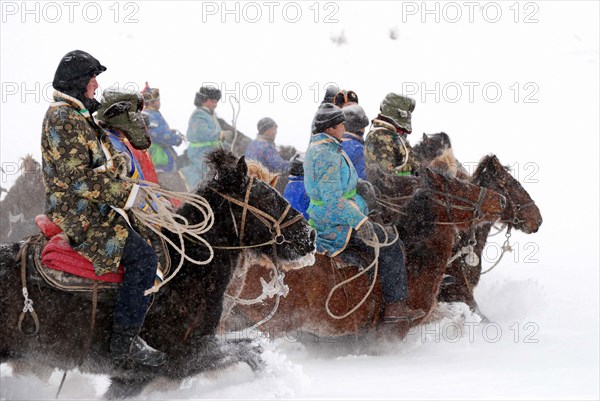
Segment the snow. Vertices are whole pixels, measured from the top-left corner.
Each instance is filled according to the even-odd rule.
[[[15,168],[20,157],[31,152],[38,160],[40,127],[51,92],[47,85],[62,54],[77,48],[88,51],[109,68],[98,78],[102,89],[116,83],[141,88],[146,80],[161,90],[162,112],[171,126],[184,132],[193,107],[193,96],[203,82],[216,82],[241,99],[240,130],[253,137],[258,119],[269,115],[280,125],[277,142],[305,150],[313,114],[329,81],[356,92],[369,117],[373,118],[385,93],[404,91],[417,99],[411,142],[416,144],[422,133],[447,132],[451,137],[457,158],[472,168],[483,155],[494,152],[503,163],[515,167],[513,171],[540,208],[545,221],[537,234],[512,233],[513,252],[481,280],[475,296],[492,323],[476,325],[477,319],[462,305],[439,305],[441,320],[412,332],[406,341],[359,349],[343,344],[301,344],[290,339],[260,340],[265,348],[266,372],[254,375],[246,365],[192,378],[180,383],[156,382],[137,399],[599,399],[599,165],[599,3],[586,1],[486,2],[317,2],[225,2],[74,2],[3,2],[0,57],[2,100],[0,104],[0,164],[4,171],[0,185],[8,188],[16,178]],[[54,399],[62,373],[54,372],[47,381],[13,372],[9,365],[0,366],[0,396],[1,400]],[[99,399],[108,384],[107,378],[69,372],[60,399]],[[494,237],[485,266],[490,266],[504,237]],[[229,122],[233,116],[230,104],[222,102],[216,111]],[[302,11],[299,21],[292,23],[295,8]],[[263,17],[253,24],[256,9]],[[330,38],[342,38],[346,43],[336,44]],[[454,23],[458,9],[463,15]],[[269,7],[275,7],[270,22]]]

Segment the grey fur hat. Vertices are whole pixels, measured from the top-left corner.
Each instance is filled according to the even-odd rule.
[[[369,121],[363,108],[360,105],[356,104],[342,108],[342,111],[345,117],[345,123],[346,131],[357,134],[362,134],[361,130],[369,125],[370,121]]]

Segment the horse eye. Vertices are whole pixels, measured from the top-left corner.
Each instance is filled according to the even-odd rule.
[[[520,204],[516,204],[515,207],[516,210],[519,211],[521,210],[521,206]]]

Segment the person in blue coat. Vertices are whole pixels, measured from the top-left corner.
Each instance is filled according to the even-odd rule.
[[[309,218],[307,211],[310,200],[307,195],[304,185],[304,180],[303,159],[300,155],[296,155],[291,161],[289,170],[288,183],[287,183],[283,193],[284,198],[288,201],[293,208],[302,213],[305,219],[308,220]]]
[[[367,203],[357,192],[358,174],[341,146],[341,140],[345,131],[343,111],[333,104],[324,104],[314,117],[316,133],[312,135],[304,163],[304,184],[311,203],[308,208],[309,223],[317,232],[316,251],[332,258],[345,252],[375,254],[370,242],[376,241],[383,242],[386,237],[383,226],[375,225],[369,220]],[[397,324],[402,321],[419,319],[424,316],[423,310],[411,310],[404,302],[408,295],[408,281],[399,239],[390,245],[380,248],[379,263],[385,305],[384,322],[390,324]]]
[[[183,137],[179,131],[170,128],[167,122],[160,111],[161,103],[159,88],[151,88],[147,81],[145,86],[141,93],[142,93],[144,101],[144,108],[142,112],[148,119],[148,130],[152,143],[149,151],[151,159],[156,171],[160,185],[165,189],[182,192],[186,190],[185,184],[178,170],[177,159],[177,153],[173,147],[181,145]]]
[[[360,179],[367,180],[364,153],[364,138],[365,128],[369,125],[369,121],[362,107],[356,103],[342,108],[345,118],[344,124],[346,131],[342,138],[342,147],[352,162],[357,172]]]
[[[194,190],[205,177],[208,173],[208,167],[205,162],[205,158],[207,154],[216,148],[221,146],[221,134],[222,130],[219,122],[215,114],[215,110],[221,97],[221,91],[217,88],[207,86],[203,86],[196,94],[194,103],[197,108],[191,115],[186,135],[189,143],[189,146],[186,152],[190,164],[181,170],[183,174],[190,190]]]
[[[287,174],[290,166],[290,161],[284,160],[278,152],[274,142],[277,134],[278,127],[275,121],[267,116],[258,121],[257,126],[258,133],[256,139],[249,144],[245,152],[246,160],[251,161],[253,160],[259,162],[271,172],[277,174]]]

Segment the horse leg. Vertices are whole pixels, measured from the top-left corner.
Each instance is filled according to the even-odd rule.
[[[263,351],[262,347],[251,339],[228,339],[220,340],[216,338],[210,338],[206,337],[201,339],[203,346],[193,346],[192,349],[203,350],[194,358],[195,362],[191,365],[186,366],[186,374],[191,375],[210,370],[221,370],[238,363],[243,362],[249,365],[252,370],[257,372],[263,370],[266,365],[261,356]]]
[[[490,319],[481,311],[476,301],[474,299],[473,302],[474,306],[472,307],[471,308],[472,312],[477,315],[481,318],[481,323],[482,323],[486,324],[491,323]]]
[[[110,377],[110,385],[107,391],[104,395],[104,398],[108,400],[130,398],[139,395],[145,387],[152,379],[152,377],[141,375],[143,376],[121,377]]]

